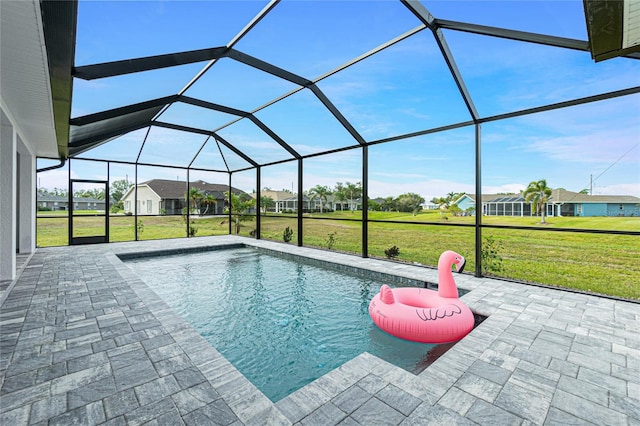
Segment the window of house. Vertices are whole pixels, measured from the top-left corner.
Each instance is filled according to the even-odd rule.
[[[152,213],[152,200],[147,200],[147,204],[146,202],[147,208],[147,213]]]
[[[129,201],[125,201],[124,206],[126,211],[129,211],[131,208],[131,202]]]

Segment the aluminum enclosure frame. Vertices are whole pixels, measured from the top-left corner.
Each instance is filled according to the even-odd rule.
[[[69,119],[68,157],[86,160],[100,160],[79,156],[89,150],[132,131],[146,128],[161,127],[206,136],[205,140],[186,168],[188,177],[190,170],[197,170],[228,173],[230,189],[233,174],[249,170],[256,170],[256,190],[258,194],[256,238],[261,238],[260,225],[260,210],[261,172],[264,167],[293,161],[297,162],[298,178],[298,206],[303,204],[303,186],[304,164],[306,159],[354,149],[361,149],[363,204],[362,227],[362,257],[368,257],[367,207],[369,164],[368,147],[458,128],[473,126],[475,134],[475,197],[481,199],[482,177],[481,162],[482,124],[505,119],[632,95],[640,93],[640,86],[493,116],[483,116],[478,112],[442,30],[459,31],[579,51],[590,52],[590,43],[585,41],[435,18],[418,0],[400,0],[423,24],[383,44],[314,80],[309,79],[237,50],[234,46],[279,4],[279,0],[272,0],[227,45],[203,49],[74,67],[69,77],[92,80],[201,62],[207,63],[177,94],[79,117]],[[427,128],[419,131],[376,140],[366,140],[318,86],[320,81],[425,30],[431,32],[469,114],[469,119],[438,128]],[[303,155],[293,148],[291,143],[260,120],[255,114],[305,89],[309,90],[352,138],[354,144],[311,154]],[[251,111],[245,111],[188,96],[184,93],[222,58],[227,58],[296,85],[295,89]],[[287,153],[290,157],[275,161],[262,163],[235,145],[234,141],[223,138],[219,132],[243,119],[249,120]],[[176,102],[233,115],[233,120],[215,129],[206,129],[163,121],[161,116]],[[248,168],[232,169],[223,157],[226,171],[191,167],[205,145],[211,141],[224,146],[249,164]],[[480,255],[482,243],[482,215],[475,215],[476,276],[482,276]],[[304,237],[302,209],[298,209],[298,245],[303,246]],[[144,142],[134,163],[136,167],[136,183],[138,165],[158,165],[139,162]],[[640,59],[640,53],[629,52],[626,57]],[[49,26],[58,27],[69,23],[59,22]],[[45,1],[51,9],[55,2]],[[56,55],[56,48],[51,48],[52,55]],[[625,235],[637,235],[631,231]]]

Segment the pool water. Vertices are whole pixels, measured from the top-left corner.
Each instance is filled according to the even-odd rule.
[[[385,333],[374,325],[368,314],[369,302],[383,283],[269,255],[252,248],[234,249],[127,260],[127,264],[169,305],[183,317],[265,395],[275,402],[362,353],[366,351],[414,373],[419,373],[451,345],[422,344],[399,339]]]

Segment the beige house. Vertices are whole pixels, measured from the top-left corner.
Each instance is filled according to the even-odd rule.
[[[193,201],[186,199],[187,190],[187,181],[156,179],[138,183],[136,195],[136,186],[132,186],[124,195],[122,199],[125,214],[134,214],[137,205],[137,215],[171,215],[182,214],[185,207]],[[188,183],[190,188],[196,188],[204,197],[196,202],[197,214],[204,215],[223,214],[226,206],[226,193],[229,189],[228,185],[208,183],[201,180]],[[232,187],[232,193],[241,194],[245,192]],[[204,200],[207,196],[212,199],[211,203]]]
[[[267,211],[272,212],[281,212],[282,202],[296,195],[289,191],[261,190],[259,195],[262,197],[270,197],[275,203],[273,207],[267,209]],[[256,199],[258,195],[254,192],[250,194],[252,198]]]

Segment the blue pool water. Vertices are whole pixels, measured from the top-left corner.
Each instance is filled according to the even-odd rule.
[[[420,372],[448,347],[408,342],[386,334],[375,326],[368,315],[368,304],[383,283],[268,255],[252,248],[236,249],[127,260],[127,264],[168,304],[182,316],[244,375],[272,401],[277,401],[358,355],[367,351],[409,371]]]

